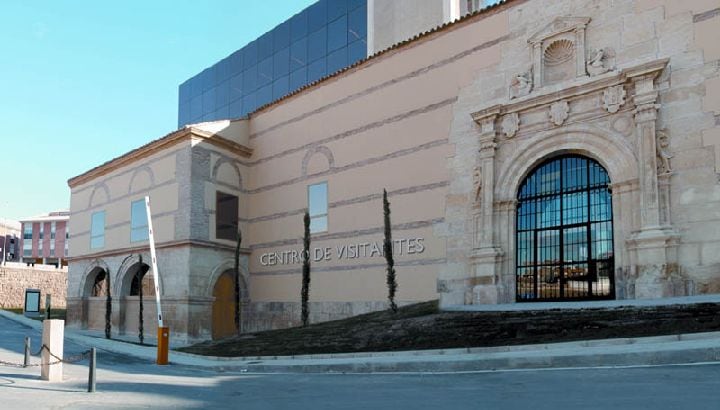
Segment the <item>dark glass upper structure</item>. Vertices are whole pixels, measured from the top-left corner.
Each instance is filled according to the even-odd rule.
[[[258,108],[321,78],[351,65],[367,56],[367,0],[320,0],[219,62],[181,84],[179,90],[178,127],[193,123],[242,117]]]
[[[605,169],[594,160],[577,155],[568,155],[549,160],[537,167],[524,181],[518,193],[516,244],[517,244],[516,267],[517,282],[516,301],[610,299],[614,299],[614,270],[612,201],[609,186],[610,180]]]

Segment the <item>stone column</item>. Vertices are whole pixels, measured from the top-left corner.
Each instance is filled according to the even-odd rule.
[[[480,178],[476,183],[474,195],[476,195],[474,207],[475,213],[475,237],[473,242],[474,246],[472,253],[473,276],[472,280],[473,296],[473,304],[497,304],[501,299],[504,292],[499,276],[502,251],[496,247],[494,212],[494,177],[496,142],[496,129],[495,125],[499,112],[498,108],[489,110],[474,118],[481,128],[477,166],[480,173]]]
[[[635,105],[636,140],[638,163],[638,174],[640,202],[640,230],[628,240],[629,249],[635,253],[637,278],[635,284],[635,298],[657,298],[674,296],[684,294],[684,285],[679,275],[677,263],[677,248],[679,237],[670,224],[669,213],[662,219],[661,214],[656,140],[657,136],[656,121],[660,105],[656,103],[658,95],[654,82],[667,63],[666,59],[640,67],[627,75],[635,85],[634,101]],[[666,186],[670,181],[664,181]]]

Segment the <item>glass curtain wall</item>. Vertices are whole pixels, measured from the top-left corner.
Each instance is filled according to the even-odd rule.
[[[178,126],[205,121],[239,118],[306,85],[351,65],[367,56],[367,0],[320,0],[234,53],[183,83],[179,88],[179,103]]]

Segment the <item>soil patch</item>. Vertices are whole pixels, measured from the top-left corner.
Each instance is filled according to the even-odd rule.
[[[177,350],[203,355],[233,357],[250,356],[286,356],[306,354],[368,352],[515,345],[626,337],[637,337],[699,332],[720,331],[720,303],[708,303],[665,306],[544,310],[539,311],[491,312],[440,312],[435,301],[402,307],[395,315],[389,311],[376,312],[341,320],[321,323],[302,328],[295,328],[267,331],[202,343]]]

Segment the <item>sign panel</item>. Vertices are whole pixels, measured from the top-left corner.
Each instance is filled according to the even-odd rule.
[[[26,289],[25,293],[24,314],[31,316],[39,315],[40,309],[40,301],[41,293],[39,289]]]

